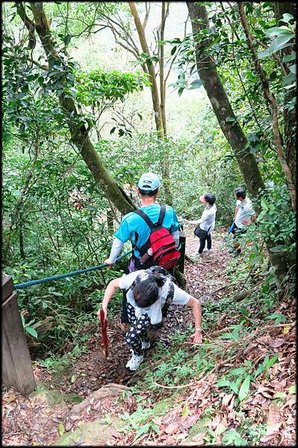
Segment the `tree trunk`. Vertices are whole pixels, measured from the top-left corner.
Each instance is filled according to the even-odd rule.
[[[165,107],[166,89],[164,77],[164,46],[162,43],[159,47],[159,59],[160,81],[160,107],[162,118],[164,133],[165,137],[167,134]],[[166,9],[166,2],[162,2],[161,24],[158,37],[160,41],[164,41],[164,37],[165,23],[167,14]]]
[[[217,72],[215,63],[209,55],[203,52],[206,42],[202,43],[198,43],[196,51],[197,65],[200,78],[203,80],[205,89],[210,100],[215,114],[222,130],[229,143],[234,151],[235,156],[249,191],[252,196],[257,197],[258,190],[264,188],[264,184],[254,156],[249,151],[249,145],[246,137],[236,118]],[[193,34],[197,34],[200,30],[208,28],[208,19],[206,9],[203,5],[191,2],[187,2],[190,17],[192,22]],[[270,252],[270,248],[277,245],[269,240],[266,244],[271,265],[275,267],[278,279],[282,280],[288,268],[286,254],[274,253]]]
[[[286,107],[289,102],[295,98],[296,94],[296,89],[294,88],[290,90],[286,90],[284,98],[284,133],[285,155],[286,161],[289,167],[292,174],[292,179],[295,186],[296,184],[296,134],[297,126],[296,113],[296,109],[294,106],[291,111]],[[295,19],[297,16],[297,4],[293,2],[273,2],[273,7],[275,12],[276,20],[279,21],[282,17],[284,13],[288,13],[292,14]],[[281,50],[282,54],[286,55],[291,53],[296,50],[294,45]]]
[[[118,210],[124,214],[135,209],[135,207],[129,198],[125,195],[114,181],[100,159],[88,135],[89,130],[84,125],[80,124],[80,116],[77,111],[76,105],[74,100],[62,90],[62,93],[58,93],[59,102],[65,114],[68,118],[68,124],[72,141],[79,150],[84,160],[96,181],[100,186],[105,196],[110,199]],[[36,30],[48,59],[49,69],[53,73],[55,70],[53,66],[56,65],[62,67],[67,74],[67,67],[61,56],[56,51],[54,42],[52,38],[48,20],[44,12],[43,6],[42,2],[30,2],[31,7],[34,19],[33,21],[27,17],[22,4],[17,4],[17,9],[20,16],[28,28],[28,20],[33,28]],[[55,78],[55,74],[51,79]]]
[[[164,134],[162,118],[160,107],[159,96],[154,67],[152,61],[147,59],[146,64],[148,71],[151,84],[151,91],[156,127],[157,131],[161,138]],[[142,50],[146,54],[150,57],[150,51],[147,42],[143,26],[139,17],[136,6],[135,2],[128,2],[130,9],[131,13],[133,17],[138,34]]]
[[[155,70],[152,62],[149,58],[146,62],[147,69],[150,77],[151,87],[151,93],[154,113],[157,132],[159,137],[164,140],[165,136],[166,127],[165,122],[165,92],[163,74],[164,67],[163,50],[163,45],[160,51],[160,96],[159,94]],[[147,42],[144,28],[139,17],[135,2],[128,2],[135,24],[137,30],[142,51],[151,57],[149,48]],[[166,148],[165,155],[161,162],[161,166],[165,198],[167,204],[172,205],[172,197],[170,189],[169,174],[169,166],[168,151]],[[164,2],[162,8],[162,15],[161,32],[163,33],[166,16],[165,15]],[[159,97],[161,97],[161,103]]]
[[[164,52],[164,46],[162,43],[159,47],[159,59],[160,81],[160,108],[162,117],[164,136],[165,140],[167,135],[166,112],[166,83],[164,73],[164,65],[165,61]],[[170,168],[169,151],[167,145],[164,149],[164,156],[162,160],[163,178],[163,185],[165,192],[166,202],[171,206],[173,202],[170,186]],[[162,2],[161,23],[158,38],[161,42],[164,41],[165,24],[168,13],[168,8],[169,6],[167,2]]]
[[[226,93],[217,72],[214,60],[204,51],[204,47],[208,44],[205,40],[203,43],[198,42],[196,46],[196,59],[197,67],[200,79],[204,82],[204,87],[209,98],[213,109],[223,133],[233,150],[238,164],[249,192],[252,196],[257,197],[259,189],[263,189],[264,185],[255,157],[250,151],[249,143],[233,111]],[[208,28],[208,19],[205,6],[194,2],[187,2],[190,17],[192,24],[193,34],[195,35],[202,30]]]
[[[276,99],[274,95],[270,90],[269,82],[258,58],[253,39],[244,9],[244,3],[239,1],[238,6],[240,15],[240,19],[246,35],[248,47],[252,54],[253,61],[255,66],[255,72],[259,75],[265,99],[268,101],[271,111],[272,119],[272,124],[275,146],[280,164],[286,181],[291,199],[293,209],[296,210],[296,190],[291,171],[285,157],[285,152],[283,147],[283,143],[279,125],[278,114],[278,107]]]

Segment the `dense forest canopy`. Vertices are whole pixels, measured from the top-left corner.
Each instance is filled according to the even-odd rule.
[[[158,173],[163,181],[159,200],[173,205],[181,219],[197,219],[202,210],[197,197],[204,191],[212,191],[217,197],[219,225],[228,226],[233,218],[235,202],[233,191],[239,184],[246,187],[258,213],[257,223],[251,235],[250,262],[259,266],[267,260],[281,282],[295,263],[296,158],[295,83],[295,8],[293,3],[265,2],[147,2],[44,2],[3,2],[3,120],[2,127],[3,149],[3,263],[5,272],[13,277],[15,283],[98,264],[105,258],[109,250],[114,229],[123,214],[139,206],[134,185],[145,170]],[[59,301],[60,317],[52,315],[53,325],[37,337],[41,340],[49,338],[56,342],[73,324],[69,312],[71,308],[84,320],[96,305],[96,287],[101,287],[107,280],[93,273],[86,278],[20,291],[20,301],[26,321],[36,325],[44,321]],[[90,291],[87,301],[79,298],[82,289]]]

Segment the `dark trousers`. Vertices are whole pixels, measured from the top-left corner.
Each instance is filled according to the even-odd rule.
[[[150,325],[150,319],[147,314],[142,315],[140,318],[136,318],[134,309],[132,305],[128,303],[127,308],[128,316],[130,327],[129,331],[126,333],[125,337],[126,341],[132,350],[135,355],[142,355],[143,353],[142,345],[142,341],[149,342],[147,331]]]
[[[128,313],[127,309],[127,305],[126,290],[123,290],[122,306],[121,313],[121,322],[124,323],[129,323]],[[125,274],[127,274],[130,272],[129,269],[129,264],[125,269]]]
[[[239,226],[238,228],[234,222],[233,222],[230,228],[228,233],[232,233],[234,238],[234,242],[233,245],[235,250],[238,255],[241,253],[240,242],[241,237],[247,230],[247,228],[244,228],[240,229]]]
[[[127,303],[126,292],[124,289],[123,294],[122,303],[121,318],[121,322],[124,323],[129,323],[129,318],[127,310]],[[129,262],[125,269],[125,274],[129,274],[129,273],[134,271],[132,270],[131,269],[132,265],[131,263],[133,260],[135,269],[133,270],[138,270],[146,268],[140,263],[139,258],[133,257],[129,260]]]
[[[205,233],[207,234],[201,237],[200,238],[200,244],[198,252],[200,254],[202,253],[205,247],[206,242],[207,240],[207,249],[211,250],[212,244],[211,234]]]

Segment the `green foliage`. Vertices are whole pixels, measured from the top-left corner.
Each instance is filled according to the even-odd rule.
[[[5,249],[10,237],[10,243],[4,257],[6,274],[11,275],[15,283],[36,279],[98,265],[107,257],[110,246],[110,238],[105,217],[107,204],[98,192],[84,163],[63,145],[55,149],[55,156],[48,145],[48,151],[42,150],[43,160],[38,160],[34,167],[31,187],[24,197],[18,218],[11,231],[9,227],[11,214],[19,200],[25,180],[26,170],[30,169],[30,157],[22,154],[21,148],[16,145],[5,152],[3,192],[4,205],[3,210],[3,237]],[[96,271],[87,275],[81,275],[62,281],[51,282],[18,291],[20,309],[27,312],[30,324],[24,329],[32,335],[31,326],[38,335],[38,352],[51,350],[58,351],[65,342],[77,337],[85,324],[96,321],[95,311],[97,311],[101,298],[101,291],[109,280],[118,274],[117,269]],[[74,208],[77,203],[81,205],[80,209]],[[117,299],[114,306],[120,308]]]
[[[23,327],[26,333],[31,336],[37,339],[38,339],[38,334],[32,325],[34,323],[34,319],[26,323],[23,315],[21,315],[21,319]]]
[[[224,333],[218,337],[221,339],[228,340],[233,340],[237,341],[238,340],[242,337],[245,332],[245,331],[242,325],[241,324],[239,325],[231,325],[231,328],[233,328],[233,331],[231,332]]]
[[[119,100],[124,100],[125,95],[132,92],[142,90],[144,86],[149,85],[147,76],[143,72],[131,73],[121,73],[116,71],[106,72],[102,70],[94,70],[88,73],[80,71],[75,74],[76,82],[76,98],[79,103],[88,106],[98,106],[102,105],[103,101],[110,100],[114,101]]]
[[[159,434],[159,429],[154,421],[155,413],[155,408],[147,407],[143,407],[145,403],[143,405],[139,405],[137,410],[132,414],[124,413],[122,420],[127,421],[127,425],[121,430],[125,432],[135,430],[135,435],[134,442],[142,437],[143,435],[153,433]]]
[[[279,359],[277,354],[275,354],[271,359],[267,354],[265,357],[262,363],[260,363],[256,371],[253,372],[253,378],[255,379],[260,375],[267,372],[267,370],[277,362],[278,362]]]
[[[286,251],[291,254],[295,254],[296,244],[295,240],[296,224],[296,215],[291,206],[288,191],[285,185],[274,185],[274,184],[261,195],[261,204],[262,210],[257,219],[258,231],[265,240],[271,239],[277,245],[271,248],[271,252],[281,252]]]
[[[228,445],[243,446],[247,446],[248,444],[246,440],[242,438],[240,433],[237,431],[233,429],[232,430],[225,432],[225,433],[222,440],[224,444]]]
[[[59,43],[68,46],[78,45],[80,36],[88,36],[97,31],[99,22],[103,14],[104,15],[111,15],[121,8],[121,4],[113,2],[77,2],[48,2],[43,5],[47,16],[51,20],[52,24],[51,30],[54,36]]]
[[[293,24],[289,23],[294,21],[294,17],[290,14],[287,13],[283,15],[282,23],[283,21],[287,25],[282,25],[278,27],[272,27],[266,30],[265,34],[270,38],[274,37],[274,39],[271,43],[269,48],[259,54],[259,58],[261,59],[271,55],[287,47],[292,45],[295,39],[295,21]]]

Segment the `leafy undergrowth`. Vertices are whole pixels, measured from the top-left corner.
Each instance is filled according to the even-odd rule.
[[[213,251],[201,260],[191,261],[198,242],[190,236],[190,228],[187,243],[188,260],[185,267],[188,291],[203,302],[203,344],[199,346],[189,344],[188,339],[192,332],[191,314],[188,309],[174,307],[170,309],[163,328],[150,334],[154,343],[146,355],[145,360],[138,372],[130,373],[124,368],[129,354],[115,319],[109,322],[110,353],[107,359],[103,357],[99,343],[99,331],[94,325],[88,330],[94,333],[84,347],[78,344],[70,355],[33,364],[38,387],[30,397],[23,397],[11,387],[3,396],[3,442],[4,446],[19,445],[128,445],[235,445],[242,446],[261,445],[294,446],[295,441],[295,304],[288,284],[278,289],[273,275],[247,267],[242,261],[246,255],[231,259],[223,243],[223,232],[216,231]]]

